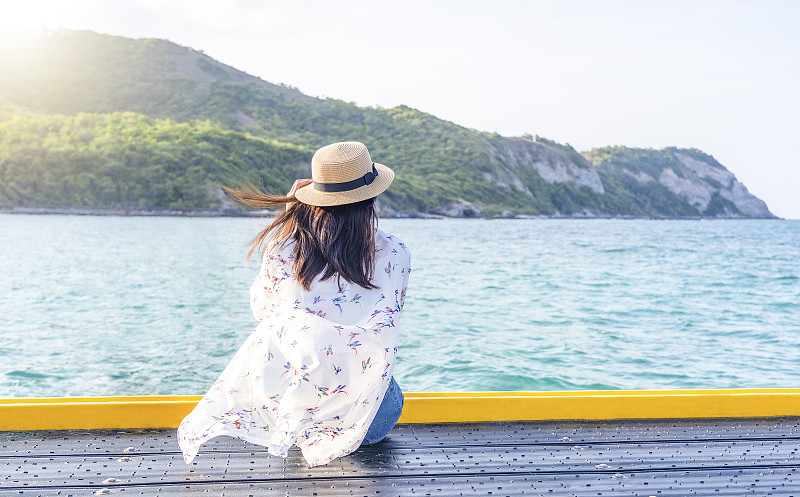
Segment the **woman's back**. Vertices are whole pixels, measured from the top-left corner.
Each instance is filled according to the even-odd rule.
[[[283,243],[273,243],[264,257],[259,274],[251,286],[251,307],[256,318],[261,319],[279,306],[290,306],[325,318],[334,323],[369,327],[388,320],[402,309],[410,271],[410,255],[406,245],[395,236],[376,230],[375,237],[375,268],[372,282],[375,288],[367,289],[334,276],[325,280],[315,279],[308,290],[304,290],[294,276],[294,244],[290,241]]]

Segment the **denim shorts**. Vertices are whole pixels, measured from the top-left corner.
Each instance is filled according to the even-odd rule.
[[[369,445],[377,443],[383,440],[394,426],[399,418],[401,414],[404,402],[404,397],[394,378],[392,378],[386,393],[380,405],[377,413],[369,428],[361,445]]]

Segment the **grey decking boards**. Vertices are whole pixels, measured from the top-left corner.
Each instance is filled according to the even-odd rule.
[[[88,495],[105,488],[113,495],[417,495],[776,495],[800,497],[800,420],[796,418],[768,419],[501,423],[437,425],[398,425],[385,443],[363,449],[320,468],[309,469],[296,450],[285,460],[268,456],[263,448],[223,437],[208,442],[190,467],[183,463],[172,430],[153,430],[10,433],[0,434],[0,495]]]

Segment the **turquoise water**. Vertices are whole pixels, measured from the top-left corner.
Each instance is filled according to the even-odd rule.
[[[509,220],[382,220],[380,227],[401,237],[411,247],[413,271],[402,322],[400,359],[395,374],[405,391],[531,390],[800,387],[800,221]],[[243,262],[247,242],[266,221],[251,219],[0,215],[0,397],[204,393],[255,324],[249,309],[248,290],[258,264]]]

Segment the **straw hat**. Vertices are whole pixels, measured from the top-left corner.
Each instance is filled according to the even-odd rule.
[[[385,165],[373,162],[366,146],[359,142],[340,142],[323,147],[316,151],[312,159],[312,183],[296,190],[295,197],[302,203],[317,206],[333,206],[353,203],[375,197],[387,189],[394,177],[394,172]]]

